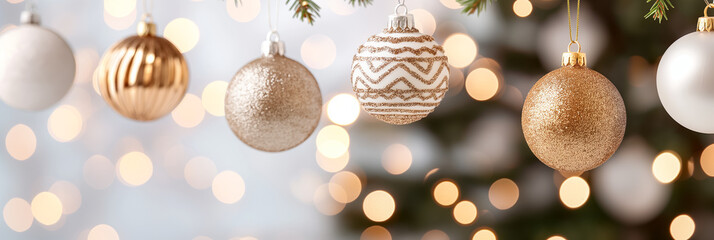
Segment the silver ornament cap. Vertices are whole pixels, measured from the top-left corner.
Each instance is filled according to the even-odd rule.
[[[22,24],[26,24],[39,25],[40,23],[40,17],[39,15],[35,13],[33,9],[29,9],[24,11],[21,13],[20,21]]]
[[[414,28],[415,24],[413,15],[408,13],[408,8],[402,2],[396,6],[395,10],[395,14],[389,16],[389,23],[388,28],[395,30],[409,30]],[[400,13],[400,9],[404,9],[402,13]]]
[[[280,40],[280,37],[277,31],[272,31],[268,33],[268,34],[265,41],[263,41],[261,48],[262,53],[265,57],[278,55],[279,56],[284,56],[285,50],[285,46],[284,42]]]

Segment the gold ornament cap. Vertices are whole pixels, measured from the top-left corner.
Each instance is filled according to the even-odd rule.
[[[140,36],[154,36],[156,33],[156,26],[153,22],[145,20],[143,20],[138,24],[137,29],[137,34]]]
[[[408,8],[404,5],[403,1],[399,1],[401,2],[396,6],[395,10],[395,14],[389,16],[389,21],[388,28],[395,30],[409,30],[415,28],[415,23],[414,16],[408,13]],[[400,13],[400,9],[404,9],[402,13]]]
[[[586,67],[586,54],[581,52],[581,45],[576,41],[572,41],[568,46],[568,52],[564,52],[562,56],[562,66],[573,66]],[[578,49],[577,52],[574,52],[570,51],[570,48],[574,43],[577,44]]]
[[[261,48],[263,56],[265,56],[265,57],[278,55],[279,56],[284,56],[285,50],[285,45],[283,41],[280,41],[280,37],[277,31],[273,30],[273,31],[269,32],[265,41],[263,41]]]
[[[714,2],[713,4],[709,4],[705,7],[703,12],[704,16],[699,18],[698,20],[697,27],[697,32],[709,32],[714,31],[714,17],[709,17],[707,12],[709,8],[714,8]]]

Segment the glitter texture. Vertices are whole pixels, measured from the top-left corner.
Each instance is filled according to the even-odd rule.
[[[313,75],[300,63],[280,55],[259,58],[249,63],[239,70],[229,85],[226,96],[225,107],[226,117],[231,128],[237,137],[246,144],[256,149],[269,152],[276,152],[288,150],[304,142],[314,131],[321,117],[322,99],[319,87]]]
[[[626,113],[624,103],[617,89],[607,78],[597,72],[585,67],[578,67],[566,66],[549,73],[539,80],[530,91],[525,101],[522,114],[522,126],[526,141],[534,154],[545,164],[554,169],[566,172],[581,172],[595,168],[609,159],[619,146],[623,138],[626,124]]]

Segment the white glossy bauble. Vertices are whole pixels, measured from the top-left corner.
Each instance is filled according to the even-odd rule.
[[[29,110],[39,110],[47,108],[58,102],[69,90],[73,84],[75,73],[75,60],[71,48],[60,36],[48,29],[32,24],[24,24],[3,34],[0,38],[0,99],[8,105],[15,108]]]
[[[662,104],[670,116],[681,125],[691,130],[702,133],[714,134],[714,75],[712,71],[712,60],[714,60],[714,32],[695,32],[684,36],[676,41],[667,49],[660,62],[657,72],[657,90]]]

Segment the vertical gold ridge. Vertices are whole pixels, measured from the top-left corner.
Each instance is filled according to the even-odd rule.
[[[586,55],[585,53],[577,52],[564,52],[562,56],[562,66],[576,66],[585,67],[587,62],[586,61]]]

